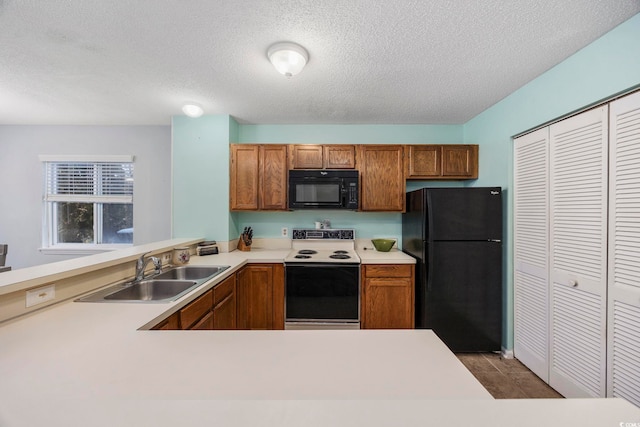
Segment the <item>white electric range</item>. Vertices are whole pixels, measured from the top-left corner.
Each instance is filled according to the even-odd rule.
[[[355,250],[355,231],[351,229],[293,229],[292,250],[285,259],[285,329],[360,329],[360,259]]]

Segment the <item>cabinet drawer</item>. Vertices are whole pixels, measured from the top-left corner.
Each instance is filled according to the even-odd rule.
[[[184,329],[188,328],[199,319],[208,311],[211,310],[213,299],[212,300],[213,291],[211,290],[206,293],[181,310],[180,311],[181,326]]]
[[[232,293],[234,292],[235,288],[235,274],[230,277],[226,279],[214,287],[213,292],[213,306],[217,305],[226,298]]]
[[[381,265],[365,265],[365,274],[367,278],[372,277],[411,277],[413,269],[413,265],[407,264],[403,265],[389,264],[383,264]]]

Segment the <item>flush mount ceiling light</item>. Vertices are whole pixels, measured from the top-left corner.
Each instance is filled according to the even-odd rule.
[[[270,61],[277,70],[280,73],[288,77],[298,74],[305,66],[309,59],[309,55],[305,48],[295,43],[289,42],[282,42],[272,45],[268,50],[267,55]]]
[[[192,103],[190,103],[188,104],[183,105],[182,110],[184,114],[190,117],[197,118],[203,115],[203,108],[199,105]]]

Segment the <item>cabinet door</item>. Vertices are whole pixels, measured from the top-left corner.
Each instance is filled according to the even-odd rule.
[[[566,397],[604,397],[606,386],[606,286],[607,264],[607,197],[608,119],[607,106],[593,109],[550,126],[550,232],[551,322],[550,385]]]
[[[259,200],[260,209],[265,210],[287,210],[287,145],[262,145],[260,148],[260,183]]]
[[[238,274],[237,290],[238,294],[238,329],[273,329],[273,266],[269,265],[248,265],[241,270]]]
[[[220,330],[232,330],[236,329],[236,298],[235,293],[227,295],[228,296],[213,307],[213,329]]]
[[[213,290],[213,302],[214,324],[214,329],[236,329],[237,323],[237,315],[236,280],[236,275],[234,274],[215,286]]]
[[[259,169],[260,147],[257,145],[243,144],[232,144],[231,149],[230,182],[230,210],[257,210],[259,207]]]
[[[610,126],[609,215],[608,336],[608,356],[607,397],[622,397],[640,407],[640,330],[640,170],[637,162],[640,158],[640,93],[634,93],[611,103],[610,108]]]
[[[359,145],[358,150],[358,161],[361,181],[360,206],[362,211],[390,211],[403,212],[405,208],[405,184],[403,162],[403,147],[398,145]]]
[[[549,203],[548,199],[549,183],[548,174],[549,128],[546,127],[514,140],[514,335],[514,355],[544,381],[549,382],[549,274],[548,257]]]
[[[410,278],[365,278],[365,297],[364,306],[366,311],[364,317],[365,321],[363,327],[365,329],[402,328],[412,328],[413,324],[412,284]]]
[[[404,149],[408,149],[406,160],[406,176],[408,179],[415,178],[427,178],[440,177],[442,174],[441,164],[442,156],[442,146],[438,145],[409,145]]]
[[[362,266],[363,283],[361,297],[361,320],[363,329],[413,328],[415,316],[414,305],[414,292],[415,286],[414,265],[366,265]]]
[[[291,169],[323,169],[323,145],[300,144],[302,145],[294,145],[290,146],[290,165]]]
[[[189,329],[194,330],[213,330],[214,328],[214,315],[212,311],[209,311],[196,323]]]
[[[285,284],[285,279],[284,264],[272,264],[273,272],[273,320],[272,329],[279,330],[284,330],[284,314],[285,308],[284,304]]]
[[[448,177],[452,178],[456,177],[469,178],[477,178],[478,168],[477,169],[478,157],[478,145],[442,145],[442,173],[443,177]]]
[[[355,169],[355,146],[351,145],[323,145],[323,165],[325,169]]]

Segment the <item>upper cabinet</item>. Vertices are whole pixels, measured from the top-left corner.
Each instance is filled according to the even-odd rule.
[[[287,210],[287,146],[272,144],[231,144],[230,185],[230,207],[231,211],[244,210]]]
[[[230,177],[230,211],[280,211],[288,209],[287,199],[288,169],[357,169],[360,174],[360,211],[403,212],[405,208],[406,179],[443,180],[476,179],[478,175],[478,145],[379,145],[297,144],[293,145],[277,144],[231,144]]]
[[[358,145],[357,160],[360,176],[360,211],[390,211],[403,212],[405,208],[405,183],[403,163],[404,146],[398,145]]]
[[[409,145],[405,147],[407,154],[405,161],[406,179],[477,179],[478,175],[478,145]]]
[[[289,146],[289,163],[290,169],[354,169],[356,164],[355,145],[322,145],[298,144]]]

